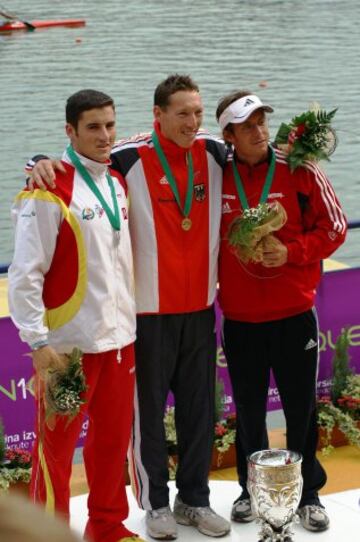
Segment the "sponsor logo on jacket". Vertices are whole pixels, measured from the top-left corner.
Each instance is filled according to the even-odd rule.
[[[223,194],[222,197],[223,199],[234,200],[236,199],[236,196],[232,194]]]
[[[104,214],[104,210],[100,205],[96,204],[94,209],[96,214],[97,214],[100,219],[103,215]]]
[[[284,194],[280,192],[276,193],[271,193],[268,195],[268,199],[279,199],[284,197]]]
[[[227,202],[225,202],[222,207],[222,213],[224,214],[233,212],[232,211],[232,210],[229,203]]]

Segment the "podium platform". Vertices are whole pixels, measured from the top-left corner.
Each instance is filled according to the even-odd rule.
[[[330,529],[322,533],[312,533],[304,529],[299,525],[294,525],[294,542],[347,542],[358,540],[360,528],[360,489],[356,489],[332,494],[320,497],[329,514],[331,523]],[[210,497],[211,505],[217,512],[229,519],[232,502],[239,496],[239,487],[236,481],[210,481],[211,492]],[[220,538],[225,542],[258,542],[259,525],[254,522],[247,524],[237,524],[232,521],[232,530],[227,536]],[[145,513],[138,508],[129,486],[127,487],[130,509],[129,518],[125,523],[128,528],[140,535],[149,542],[153,539],[146,536]],[[87,494],[71,498],[71,526],[77,532],[82,534],[87,518]],[[193,527],[179,526],[178,542],[205,542],[212,538],[201,534]],[[175,483],[170,481],[170,502],[173,503],[176,492]]]

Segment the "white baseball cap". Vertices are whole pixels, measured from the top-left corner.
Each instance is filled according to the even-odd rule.
[[[257,110],[261,108],[270,113],[273,112],[273,108],[267,104],[263,104],[261,100],[255,95],[247,95],[235,101],[228,106],[222,113],[219,118],[218,122],[222,130],[230,123],[236,124],[245,122],[252,113]]]

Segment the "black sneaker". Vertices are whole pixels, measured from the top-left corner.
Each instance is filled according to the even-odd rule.
[[[233,504],[231,514],[231,519],[236,522],[245,523],[250,522],[254,520],[256,516],[254,515],[251,507],[251,503],[250,498],[241,498],[241,495]]]
[[[298,509],[298,514],[300,518],[301,523],[304,528],[310,531],[319,532],[324,531],[329,528],[330,521],[327,513],[325,509],[320,505],[311,504],[313,505],[305,505]]]

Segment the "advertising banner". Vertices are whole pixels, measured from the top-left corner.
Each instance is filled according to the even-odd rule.
[[[5,429],[7,446],[31,450],[34,438],[34,404],[32,374],[33,374],[31,358],[27,355],[29,351],[28,346],[20,341],[17,331],[9,318],[0,318],[0,331],[1,356],[0,365],[0,413]],[[325,274],[319,287],[316,304],[320,327],[320,363],[318,379],[318,390],[320,395],[328,394],[330,385],[331,365],[336,338],[344,327],[349,329],[351,363],[356,371],[360,373],[360,315],[358,299],[360,290],[360,269],[346,269]],[[221,345],[221,313],[217,307],[218,325],[218,345],[217,358],[218,378],[224,381],[224,413],[228,414],[234,411],[230,384],[226,367],[226,360]],[[281,402],[273,379],[269,389],[268,410],[276,410],[281,408]],[[88,421],[84,422],[78,445],[82,446],[86,431]]]

